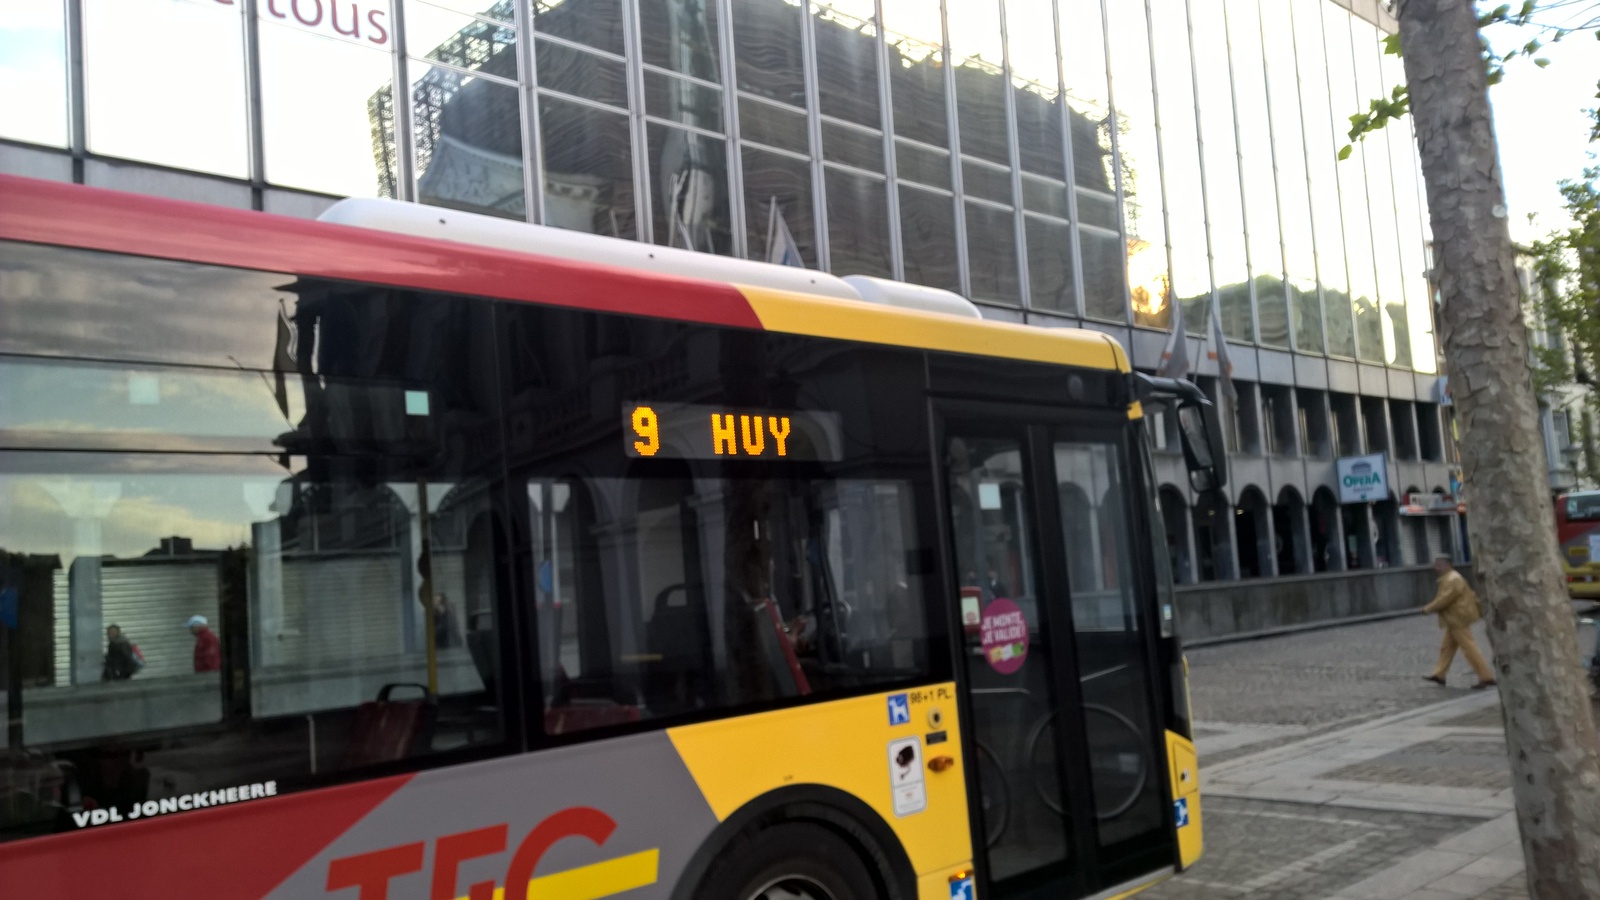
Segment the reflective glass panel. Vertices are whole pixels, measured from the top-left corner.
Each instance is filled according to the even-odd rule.
[[[1376,334],[1369,338],[1364,332],[1357,335],[1362,342],[1375,338],[1381,359],[1386,363],[1409,367],[1411,362],[1411,342],[1406,314],[1405,291],[1396,218],[1395,183],[1391,172],[1389,143],[1396,133],[1385,129],[1367,139],[1372,144],[1367,148],[1368,206],[1372,224],[1372,243],[1378,280],[1376,301],[1379,305]],[[1380,64],[1380,36],[1376,27],[1357,18],[1353,23],[1352,32],[1357,68],[1358,99],[1364,104],[1380,96],[1388,96],[1392,86],[1386,83]]]
[[[919,189],[902,183],[898,189],[905,277],[908,282],[947,289],[960,293],[961,287],[958,264],[960,256],[957,246],[955,224],[955,201],[949,194]]]
[[[541,97],[539,122],[542,138],[545,201],[544,224],[607,236],[632,239],[637,237],[630,133],[626,116],[548,97]]]
[[[1203,333],[1209,301],[1210,279],[1206,254],[1205,209],[1202,190],[1193,80],[1191,74],[1185,0],[1150,0],[1157,96],[1161,119],[1163,160],[1167,206],[1172,237],[1172,292],[1184,306],[1185,328],[1191,334]]]
[[[1190,5],[1197,96],[1201,130],[1206,199],[1215,280],[1223,330],[1228,337],[1248,342],[1253,338],[1246,241],[1229,68],[1228,39],[1222,0],[1195,0]]]
[[[0,24],[0,96],[6,97],[6,112],[0,119],[0,137],[63,147],[69,142],[65,16],[64,0],[9,0],[4,19]]]
[[[748,257],[753,259],[782,263],[795,250],[807,268],[817,268],[816,238],[810,162],[748,146],[742,149]]]
[[[1355,349],[1363,361],[1381,362],[1381,330],[1376,303],[1377,288],[1371,239],[1372,224],[1367,208],[1366,159],[1367,149],[1364,142],[1359,142],[1350,158],[1336,163],[1343,218],[1346,256],[1350,282],[1349,296],[1354,332]],[[1351,13],[1332,4],[1323,4],[1328,73],[1328,90],[1337,146],[1349,143],[1342,127],[1350,115],[1365,109],[1367,103],[1357,92],[1351,38]],[[1327,312],[1330,318],[1334,315],[1331,303]]]
[[[1245,175],[1242,185],[1248,234],[1248,248],[1261,345],[1289,347],[1289,325],[1280,240],[1276,184],[1270,175],[1274,170],[1274,151],[1259,16],[1255,0],[1237,0],[1226,5],[1241,161]]]
[[[1322,295],[1327,352],[1335,356],[1354,357],[1355,349],[1349,298],[1349,277],[1345,250],[1337,155],[1337,132],[1329,97],[1328,61],[1322,16],[1323,0],[1292,0],[1291,8],[1307,156],[1313,231],[1317,256],[1317,273]]]
[[[1064,140],[1065,102],[1061,92],[1057,42],[1053,26],[1054,16],[1051,0],[1006,0],[1008,55],[1012,77],[1012,95],[1016,113],[1020,170],[1032,176],[1032,186],[1024,191],[1023,204],[1034,211],[1063,216],[1066,199],[1067,178]]]
[[[824,114],[873,128],[882,128],[878,87],[878,65],[876,16],[872,0],[830,0],[813,5],[813,27],[817,58],[817,76],[820,111]]]
[[[1024,219],[1026,234],[1031,308],[1047,310],[1073,315],[1078,314],[1075,296],[1072,232],[1068,221],[1029,214]]]
[[[1427,268],[1423,236],[1426,230],[1423,214],[1422,194],[1413,132],[1408,119],[1392,137],[1390,143],[1391,170],[1394,177],[1401,269],[1405,284],[1412,364],[1417,371],[1432,373],[1437,369],[1431,309],[1431,288],[1424,273]],[[1386,54],[1382,57],[1385,85],[1404,83],[1403,63],[1396,57]]]
[[[809,155],[810,139],[806,118],[802,111],[745,97],[739,97],[740,139],[760,143],[797,153]]]
[[[785,2],[735,3],[733,22],[738,85],[740,90],[803,109],[808,106],[805,93],[800,6]]]
[[[506,84],[444,68],[416,66],[412,90],[416,149],[417,191],[419,202],[520,219],[525,215],[521,114],[517,88]]]
[[[1272,135],[1277,169],[1278,197],[1286,273],[1295,348],[1317,354],[1323,351],[1320,299],[1316,278],[1316,259],[1306,157],[1307,145],[1303,130],[1293,24],[1289,4],[1269,0],[1260,5]]]
[[[1079,231],[1083,270],[1085,315],[1099,319],[1118,322],[1126,321],[1128,313],[1126,298],[1124,245],[1118,234],[1082,226]]]
[[[555,2],[536,0],[532,5],[534,29],[538,32],[585,44],[618,55],[624,54],[623,24],[624,20],[621,0],[562,0]],[[500,0],[500,5],[510,8],[513,0]]]
[[[622,62],[551,41],[536,40],[535,57],[539,88],[568,94],[627,109],[628,104],[626,76]]]
[[[468,70],[481,71],[514,81],[519,77],[515,49],[517,35],[514,26],[506,22],[488,21],[447,11],[423,3],[412,3],[407,6],[406,29],[407,53],[412,56],[440,62]]]
[[[1010,167],[1010,138],[1005,109],[1004,44],[1002,38],[999,0],[971,0],[948,5],[950,35],[953,56],[961,153]]]
[[[1021,302],[1013,211],[968,201],[965,206],[971,297],[1015,305]]]
[[[245,71],[241,7],[156,0],[84,0],[83,11],[87,146],[90,152],[235,177],[248,175]],[[183,53],[163,52],[162,48],[183,48]],[[130,39],[143,34],[147,40]]]
[[[652,179],[653,239],[656,243],[721,254],[732,254],[732,234],[729,206],[726,144],[723,140],[653,123],[648,126],[649,164]]]
[[[881,173],[884,167],[884,145],[881,133],[852,127],[825,120],[821,123],[823,155],[824,159]]]
[[[407,8],[421,3],[444,8],[463,13],[510,22],[514,20],[515,10],[512,0],[408,0]]]
[[[393,59],[389,53],[350,41],[339,40],[264,21],[259,31],[265,174],[269,183],[349,196],[396,196],[394,126]]]
[[[947,96],[940,3],[936,0],[882,0],[889,57],[889,72],[895,134],[938,147],[949,147],[946,101]]]
[[[1127,242],[1127,269],[1134,324],[1166,329],[1170,327],[1171,300],[1167,269],[1165,229],[1148,30],[1143,3],[1111,3],[1106,7],[1112,47],[1111,60],[1116,93],[1115,100],[1123,210],[1122,222]]]
[[[972,160],[963,160],[962,170],[964,191],[969,196],[978,197],[1000,203],[1011,204],[1013,200],[1011,174],[1009,169]]]
[[[859,274],[887,278],[894,277],[889,240],[888,207],[886,185],[883,179],[829,167],[825,171],[830,252],[830,271],[837,275]]]
[[[1106,194],[1115,193],[1109,91],[1101,5],[1099,0],[1062,0],[1060,7],[1062,53],[1064,64],[1067,101],[1073,112],[1070,122],[1075,184]]]
[[[911,181],[947,189],[951,187],[950,157],[947,151],[938,150],[906,141],[897,140],[895,145],[898,180]]]
[[[720,83],[719,21],[716,3],[712,0],[637,0],[641,23],[642,56],[645,63],[685,75]]]
[[[646,111],[649,115],[712,131],[722,131],[722,91],[684,79],[645,70],[644,75]]]

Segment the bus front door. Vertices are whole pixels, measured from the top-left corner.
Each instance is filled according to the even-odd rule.
[[[946,418],[942,443],[947,511],[954,552],[967,709],[974,844],[986,898],[1086,897],[1138,882],[1172,864],[1174,849],[1151,679],[1152,589],[1134,562],[1139,551],[1125,437],[1112,422],[1102,431],[1023,424],[986,415],[982,418]]]

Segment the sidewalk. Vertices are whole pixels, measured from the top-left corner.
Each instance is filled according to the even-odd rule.
[[[1475,679],[1459,657],[1446,689],[1421,679],[1433,662],[1440,635],[1433,617],[1414,616],[1190,650],[1189,657],[1206,852],[1196,866],[1140,897],[1208,900],[1247,898],[1294,900],[1465,900],[1525,900],[1528,896],[1513,803],[1498,693],[1466,690]],[[1592,629],[1583,636],[1585,652],[1594,638]]]

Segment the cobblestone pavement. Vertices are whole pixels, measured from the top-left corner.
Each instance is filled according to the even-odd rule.
[[[1440,900],[1525,900],[1527,894],[1511,797],[1498,696],[1466,689],[1475,679],[1459,656],[1444,688],[1422,680],[1436,659],[1440,633],[1432,617],[1416,616],[1188,650],[1192,698],[1200,756],[1206,854],[1195,867],[1144,895],[1154,898],[1305,898]]]

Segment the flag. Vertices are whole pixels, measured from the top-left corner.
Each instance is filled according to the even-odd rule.
[[[769,200],[769,221],[766,258],[769,263],[800,267],[806,267],[796,242],[779,208],[775,196]]]
[[[1177,379],[1186,379],[1190,373],[1191,365],[1185,328],[1183,304],[1180,300],[1174,300],[1170,321],[1171,332],[1161,355],[1160,362],[1157,368],[1157,375]]]
[[[284,302],[280,298],[280,308],[278,312],[275,344],[272,367],[274,375],[274,394],[277,405],[285,419],[288,420],[290,415],[289,394],[289,377],[298,371],[297,358],[297,335]]]
[[[1219,312],[1220,297],[1213,294],[1211,305],[1209,334],[1212,348],[1208,353],[1208,358],[1216,361],[1217,365],[1220,393],[1231,401],[1237,401],[1237,393],[1232,380],[1233,367],[1229,358]]]

